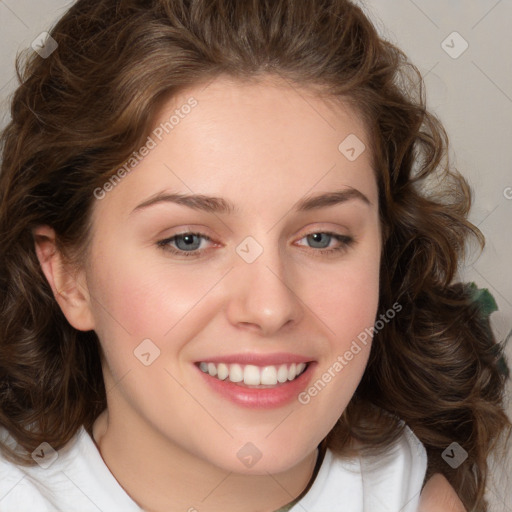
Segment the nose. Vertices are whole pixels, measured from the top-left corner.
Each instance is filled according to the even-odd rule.
[[[228,321],[239,329],[251,330],[265,336],[270,336],[284,328],[288,328],[300,322],[304,313],[303,302],[299,296],[298,283],[294,282],[291,268],[287,271],[277,248],[273,250],[265,249],[259,258],[252,262],[238,261],[236,267],[230,277],[229,290],[230,298],[227,309]]]

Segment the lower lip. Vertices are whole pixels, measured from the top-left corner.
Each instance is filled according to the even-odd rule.
[[[306,388],[311,378],[315,364],[316,363],[310,362],[304,372],[298,377],[292,381],[277,385],[271,388],[254,388],[239,385],[228,380],[221,380],[204,372],[197,367],[200,373],[211,388],[218,393],[236,404],[244,407],[256,409],[269,409],[281,407],[288,404],[297,399],[298,395]]]

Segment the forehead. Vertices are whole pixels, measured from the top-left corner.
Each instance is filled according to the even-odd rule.
[[[300,86],[279,77],[269,76],[262,77],[255,81],[242,81],[229,77],[222,76],[206,84],[197,86],[181,92],[168,100],[162,103],[155,124],[157,126],[164,124],[193,97],[198,102],[198,106],[191,115],[186,115],[196,121],[180,123],[186,128],[177,131],[187,131],[186,127],[195,128],[199,123],[204,131],[215,126],[215,134],[212,130],[207,133],[212,141],[227,135],[241,137],[249,135],[253,136],[245,142],[256,142],[265,140],[268,145],[273,140],[272,149],[278,149],[281,143],[288,143],[295,147],[296,152],[303,151],[319,142],[323,142],[324,150],[329,145],[336,150],[340,138],[350,134],[359,134],[360,138],[367,139],[363,118],[348,99],[335,97],[325,94],[319,86]],[[300,144],[306,140],[310,142],[305,147]],[[280,135],[277,139],[271,136]]]
[[[349,104],[338,99],[319,95],[315,89],[296,86],[284,80],[269,78],[255,82],[243,82],[221,76],[212,82],[187,89],[161,103],[150,136],[154,143],[152,149],[110,196],[122,195],[128,207],[144,196],[149,196],[165,188],[184,193],[191,192],[225,196],[238,204],[241,197],[248,208],[253,201],[256,208],[281,200],[294,197],[298,200],[309,192],[322,191],[350,186],[361,190],[372,202],[376,201],[377,193],[369,148],[370,144],[362,119]]]

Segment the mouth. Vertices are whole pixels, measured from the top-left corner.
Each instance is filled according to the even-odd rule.
[[[312,379],[317,362],[301,356],[294,356],[290,354],[275,354],[266,356],[247,355],[208,359],[194,363],[205,384],[216,396],[230,401],[238,406],[251,409],[269,409],[281,407],[291,404],[298,399],[300,392],[304,390]]]
[[[300,362],[288,364],[258,366],[251,364],[239,364],[217,363],[203,361],[198,364],[200,370],[208,375],[221,381],[228,381],[243,387],[259,388],[260,389],[269,388],[284,384],[295,380],[307,370],[309,363]]]

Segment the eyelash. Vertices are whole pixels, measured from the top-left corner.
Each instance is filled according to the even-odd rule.
[[[195,232],[183,232],[157,242],[156,245],[166,252],[169,252],[174,255],[199,258],[207,249],[189,251],[185,251],[173,248],[169,244],[179,238],[190,235],[199,237],[207,241],[211,241],[211,238],[201,233]],[[311,248],[315,252],[319,252],[323,255],[332,255],[344,251],[353,245],[354,241],[355,241],[353,237],[325,231],[317,231],[305,235],[300,239],[316,234],[322,234],[327,235],[337,240],[341,245],[338,247],[326,249],[319,249]]]

